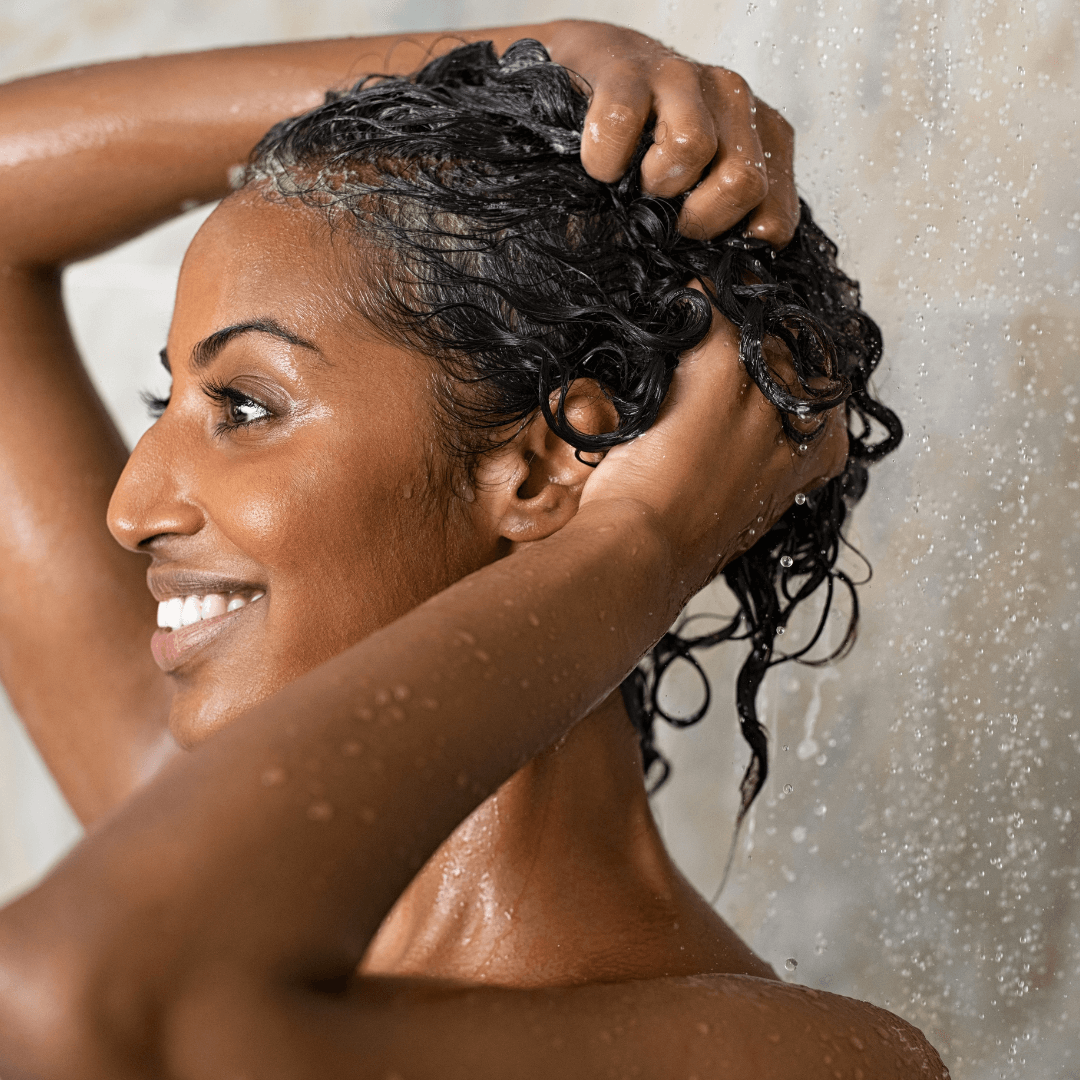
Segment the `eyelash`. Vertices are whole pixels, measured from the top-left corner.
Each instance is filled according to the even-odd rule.
[[[146,408],[151,419],[156,420],[162,416],[169,404],[170,400],[169,396],[161,397],[156,395],[149,391],[143,391],[139,394]]]
[[[219,422],[215,433],[219,435],[258,423],[271,418],[271,411],[267,406],[233,387],[210,378],[202,386],[203,393],[223,409],[226,417],[230,417],[232,408],[252,406],[263,411],[267,415],[244,421],[237,421],[226,419]]]
[[[223,434],[271,418],[272,412],[266,405],[230,386],[215,380],[208,380],[202,387],[204,394],[225,411],[226,416],[230,416],[230,408],[250,406],[263,410],[267,415],[246,421],[223,420],[217,425],[216,434]],[[170,402],[171,397],[160,397],[144,390],[141,396],[152,419],[157,420],[162,416]]]

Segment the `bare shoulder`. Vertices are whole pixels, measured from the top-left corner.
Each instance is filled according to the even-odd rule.
[[[831,1080],[948,1080],[948,1071],[921,1032],[895,1015],[864,1002],[766,979],[725,975],[651,980],[538,990],[478,989],[415,980],[363,979],[342,993],[235,993],[218,984],[216,993],[191,995],[171,1026],[170,1074],[192,1080],[233,1071],[283,1080],[332,1074],[354,1077],[460,1080],[513,1075],[520,1080],[538,1080],[633,1076],[648,1080]],[[227,1000],[231,1006],[227,1019],[218,1007]]]

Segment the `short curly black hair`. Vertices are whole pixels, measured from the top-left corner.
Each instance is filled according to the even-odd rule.
[[[469,457],[492,445],[491,434],[526,422],[538,414],[581,455],[631,440],[653,425],[681,355],[706,338],[715,308],[741,330],[740,358],[764,395],[779,409],[787,435],[797,446],[815,438],[821,413],[846,402],[851,446],[844,473],[796,504],[747,552],[723,569],[741,609],[721,630],[707,635],[667,634],[623,684],[623,698],[640,738],[646,774],[655,790],[670,770],[653,742],[657,716],[681,727],[699,720],[709,706],[708,683],[692,651],[738,637],[750,641],[750,653],[737,679],[736,700],[741,729],[753,755],[741,785],[740,822],[767,777],[767,744],[754,703],[767,668],[785,659],[804,659],[822,632],[794,654],[775,655],[775,642],[797,605],[824,584],[827,610],[837,581],[850,592],[853,603],[847,635],[833,657],[851,647],[858,616],[854,584],[836,565],[846,513],[865,491],[868,465],[897,447],[903,431],[896,415],[872,396],[867,383],[881,356],[880,330],[861,309],[858,286],[836,267],[836,247],[814,223],[804,203],[794,240],[781,251],[744,235],[744,222],[714,240],[690,239],[677,229],[681,198],[664,199],[642,193],[638,167],[653,138],[646,130],[628,172],[618,183],[604,183],[586,174],[578,153],[589,98],[579,79],[551,61],[540,43],[524,39],[498,58],[490,43],[466,44],[431,62],[413,77],[368,77],[346,92],[329,92],[323,105],[275,126],[254,149],[243,182],[325,211],[336,229],[347,220],[364,253],[362,281],[351,291],[368,322],[434,359],[447,377],[446,427],[454,448]],[[618,412],[618,427],[601,435],[578,432],[564,414],[565,395],[575,378],[595,379]],[[657,702],[661,680],[674,659],[691,662],[705,680],[705,704],[690,717],[670,717]],[[767,337],[788,347],[798,385],[786,385],[770,370],[762,348]],[[704,283],[708,296],[687,287],[693,279]]]

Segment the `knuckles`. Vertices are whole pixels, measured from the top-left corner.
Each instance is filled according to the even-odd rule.
[[[762,202],[769,191],[769,183],[763,168],[746,159],[728,160],[722,162],[716,171],[714,181],[717,192],[724,203],[748,211]]]
[[[656,150],[668,168],[677,167],[688,173],[692,170],[699,173],[715,156],[718,143],[712,130],[704,130],[701,124],[696,125],[664,126],[664,130],[658,133],[664,137],[655,144]]]

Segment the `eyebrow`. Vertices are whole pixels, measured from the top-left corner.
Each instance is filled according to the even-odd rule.
[[[202,369],[209,365],[226,344],[235,338],[246,333],[256,332],[269,334],[295,346],[322,354],[317,346],[296,334],[271,317],[264,317],[258,319],[225,327],[212,333],[197,343],[192,350],[192,364],[197,369]],[[166,350],[162,349],[160,355],[161,361],[167,370],[172,371]]]

